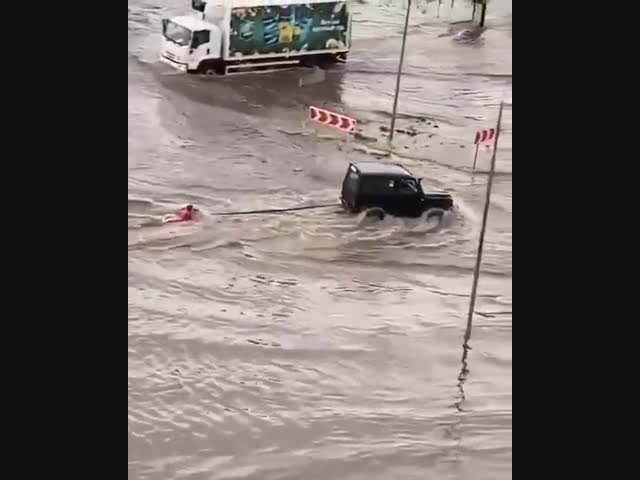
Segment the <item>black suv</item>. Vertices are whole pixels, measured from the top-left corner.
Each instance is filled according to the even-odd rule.
[[[345,209],[353,213],[358,213],[366,210],[382,218],[385,213],[398,217],[420,217],[426,210],[437,209],[441,211],[450,210],[453,206],[452,196],[443,192],[424,192],[421,179],[416,179],[406,168],[399,164],[378,162],[360,162],[350,164],[343,182],[340,200]]]

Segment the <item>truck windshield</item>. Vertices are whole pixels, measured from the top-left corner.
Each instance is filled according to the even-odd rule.
[[[192,31],[171,21],[165,21],[163,28],[163,34],[166,39],[181,46],[186,46],[190,44],[191,41]]]

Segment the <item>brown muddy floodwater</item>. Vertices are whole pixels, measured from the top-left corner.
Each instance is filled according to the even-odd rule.
[[[390,218],[377,224],[344,215],[332,208],[275,216],[207,217],[196,225],[164,227],[153,222],[178,206],[192,202],[205,212],[293,206],[336,201],[347,161],[369,159],[389,121],[404,14],[403,3],[364,0],[354,4],[354,45],[347,64],[321,75],[300,71],[209,80],[181,75],[157,63],[160,18],[189,10],[189,0],[129,0],[128,53],[128,479],[216,479],[365,480],[453,479],[500,480],[512,478],[512,346],[511,1],[491,0],[486,32],[470,43],[452,35],[451,23],[470,16],[468,3],[458,0],[452,12],[445,0],[437,17],[437,3],[418,2],[412,14],[397,126],[417,135],[396,134],[396,157],[427,182],[452,191],[458,208],[439,225]],[[501,98],[507,105],[490,214],[471,351],[466,367],[461,364],[462,342],[487,175],[470,173],[475,129],[493,127]],[[364,139],[348,142],[314,134],[302,123],[307,105],[324,106],[353,115],[360,121]],[[478,164],[486,171],[491,155],[482,150]]]

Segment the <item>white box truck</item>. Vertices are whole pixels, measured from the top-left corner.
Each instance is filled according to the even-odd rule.
[[[311,66],[345,61],[351,44],[351,15],[349,1],[343,0],[192,0],[192,8],[199,13],[162,20],[163,37],[160,60],[183,72],[211,75],[221,75],[251,71],[270,70],[298,65]]]

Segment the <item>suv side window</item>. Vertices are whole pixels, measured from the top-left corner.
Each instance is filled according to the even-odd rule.
[[[366,195],[387,195],[393,192],[393,186],[396,183],[391,179],[381,177],[377,177],[373,176],[364,178],[362,184],[362,193]]]
[[[417,193],[418,189],[417,185],[415,181],[411,179],[401,179],[397,184],[397,188],[403,193]]]

